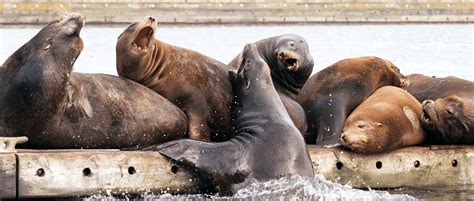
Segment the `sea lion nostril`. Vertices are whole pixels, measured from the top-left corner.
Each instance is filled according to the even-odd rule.
[[[153,17],[149,17],[149,20],[153,22],[155,21],[155,18]]]

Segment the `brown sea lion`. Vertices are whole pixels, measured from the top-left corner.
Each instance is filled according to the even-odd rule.
[[[276,89],[280,96],[284,105],[293,121],[302,134],[306,133],[307,125],[305,114],[303,108],[295,100],[299,92],[312,73],[314,64],[312,56],[309,51],[308,44],[304,38],[296,34],[285,34],[279,36],[268,38],[255,42],[259,53],[264,60],[269,66],[271,70],[272,79]],[[242,53],[241,53],[231,61],[228,65],[233,68],[238,69],[242,60]]]
[[[339,144],[339,140],[345,120],[352,110],[357,106],[378,88],[389,85],[394,86],[403,86],[405,84],[405,78],[394,64],[386,60],[371,56],[366,57],[362,57],[346,59],[338,62],[324,69],[311,77],[302,89],[297,99],[302,106],[306,114],[308,125],[308,131],[305,137],[307,143],[330,146]]]
[[[458,78],[453,76],[442,78],[429,77],[419,74],[413,74],[406,77],[410,80],[411,85],[404,88],[418,99],[422,104],[423,109],[422,126],[427,130],[429,143],[438,144],[474,144],[474,82]]]
[[[181,166],[195,168],[199,174],[212,180],[217,186],[220,195],[226,195],[234,193],[239,189],[249,184],[252,178],[259,180],[268,180],[290,175],[297,175],[309,177],[314,177],[311,161],[302,136],[291,120],[273,84],[269,67],[260,56],[254,43],[245,46],[242,64],[237,73],[231,72],[236,105],[233,118],[233,126],[237,131],[237,135],[228,141],[215,143],[201,142],[187,139],[169,142],[156,147],[150,147],[145,150],[157,150],[162,154],[176,161]]]
[[[439,144],[474,144],[474,90],[473,92],[448,96],[444,98],[438,99],[436,101],[430,100],[425,100],[422,105],[423,110],[422,125],[429,133],[430,143]]]
[[[115,148],[150,145],[185,137],[187,128],[187,120],[185,114],[170,102],[153,91],[130,80],[110,75],[73,73],[73,65],[83,48],[83,42],[79,35],[84,23],[84,17],[79,14],[70,14],[59,20],[53,21],[39,31],[39,33],[10,56],[3,65],[0,81],[0,127],[3,131],[1,134],[7,137],[26,136],[30,139],[23,147],[30,148]]]
[[[422,114],[421,104],[416,99],[403,89],[391,86],[385,86],[377,90],[363,102],[350,114],[345,123],[341,137],[341,141],[344,146],[356,152],[363,153],[379,153],[396,149],[401,147],[419,144],[423,142],[425,135],[420,123],[419,119]]]
[[[406,77],[410,81],[410,85],[403,87],[405,89],[421,102],[425,100],[435,100],[453,95],[469,93],[474,93],[474,82],[466,80],[452,76],[441,78],[431,77],[420,74],[413,74]]]
[[[129,78],[150,88],[174,103],[186,113],[189,123],[189,138],[207,141],[210,139],[218,141],[227,138],[231,128],[230,116],[230,107],[232,99],[232,89],[228,77],[228,68],[225,64],[194,51],[164,43],[154,38],[157,25],[156,20],[152,17],[147,17],[139,23],[134,23],[127,27],[119,37],[116,46],[116,63],[118,74],[123,77]]]

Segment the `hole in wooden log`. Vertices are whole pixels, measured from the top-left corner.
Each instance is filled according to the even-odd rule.
[[[458,163],[457,160],[452,160],[452,162],[451,163],[453,167],[457,167]]]
[[[376,167],[377,169],[381,169],[382,167],[382,162],[381,161],[377,161],[376,163]]]
[[[40,177],[43,177],[45,174],[45,172],[43,168],[39,168],[36,172],[36,175]]]
[[[341,170],[343,166],[343,163],[341,162],[337,162],[336,164],[336,168],[339,170]]]
[[[92,176],[92,170],[91,172],[90,168],[84,168],[83,171],[83,176]]]
[[[132,166],[128,167],[128,172],[130,175],[134,175],[136,173],[136,169]]]
[[[173,164],[171,168],[172,173],[177,173],[178,169],[178,167],[177,166]]]
[[[416,168],[420,167],[420,161],[416,160],[414,163],[414,167]]]

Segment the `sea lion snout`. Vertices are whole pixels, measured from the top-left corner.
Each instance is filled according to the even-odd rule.
[[[280,63],[282,63],[285,68],[290,71],[296,71],[299,69],[300,61],[300,56],[297,54],[291,51],[285,50],[281,50],[277,52],[277,56]]]

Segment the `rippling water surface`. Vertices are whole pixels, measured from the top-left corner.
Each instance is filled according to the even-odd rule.
[[[438,76],[445,76],[452,75],[467,79],[474,80],[474,26],[470,24],[412,24],[408,25],[318,25],[296,26],[164,26],[158,26],[157,38],[165,42],[195,50],[227,63],[242,50],[245,44],[276,35],[287,33],[296,33],[306,38],[315,61],[314,73],[331,64],[344,58],[368,55],[373,55],[388,59],[395,63],[404,74],[419,73]],[[243,198],[291,200],[299,199],[374,200],[412,200],[416,198],[404,194],[408,193],[418,198],[461,199],[474,199],[474,187],[442,187],[432,190],[408,188],[404,188],[387,191],[364,191],[325,181],[321,179],[306,179],[299,177],[290,177],[266,182],[257,182],[238,192],[235,196],[228,198],[217,197],[202,195],[155,195],[145,194],[140,197],[147,199],[182,199],[186,200],[205,199],[239,199]],[[116,74],[115,65],[115,46],[117,37],[126,26],[102,27],[97,27],[85,25],[81,34],[85,44],[85,48],[75,65],[75,71],[82,72]],[[2,27],[0,31],[0,63],[4,62],[6,58],[38,32],[41,27]],[[110,197],[97,195],[90,198],[113,199]]]
[[[388,59],[395,63],[404,74],[421,73],[429,75],[444,76],[452,75],[467,79],[474,80],[473,66],[474,62],[474,24],[411,24],[409,25],[329,25],[279,26],[159,26],[155,37],[165,42],[195,50],[227,63],[241,51],[246,43],[269,37],[286,33],[296,33],[306,38],[309,44],[311,53],[315,60],[314,73],[341,59],[367,55],[373,55]],[[75,65],[75,70],[81,72],[95,72],[111,74],[116,74],[115,65],[115,46],[117,38],[126,26],[104,27],[95,27],[86,25],[81,33],[86,47]],[[39,27],[28,28],[0,28],[1,47],[0,52],[0,63],[38,32]]]
[[[264,200],[419,200],[412,196],[404,194],[391,194],[385,191],[377,191],[373,190],[367,191],[355,189],[350,187],[326,181],[322,179],[314,178],[306,178],[298,176],[292,176],[266,182],[259,182],[255,181],[251,184],[243,189],[239,190],[236,194],[231,197],[225,197],[201,195],[172,195],[168,194],[160,195],[142,195],[141,198],[145,200],[169,200],[173,199],[188,200],[203,200],[207,199],[222,200],[239,200],[243,199]],[[89,198],[90,200],[95,199],[115,199],[112,197],[97,195]]]

